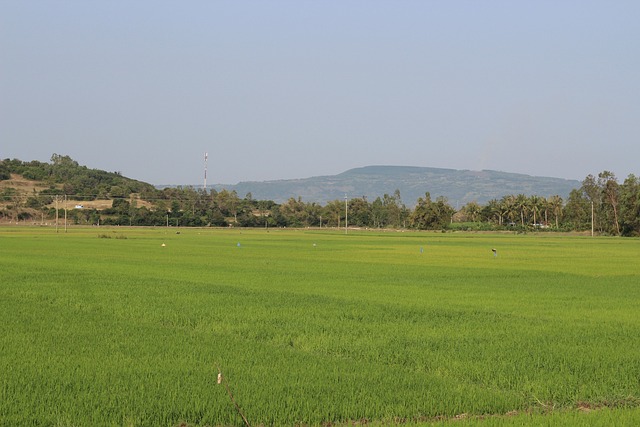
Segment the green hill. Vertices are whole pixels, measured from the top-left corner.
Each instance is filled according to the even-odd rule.
[[[364,196],[371,201],[386,194],[393,194],[399,189],[403,202],[408,206],[413,206],[418,198],[429,192],[433,198],[444,196],[453,207],[459,207],[473,200],[481,204],[512,194],[538,195],[546,197],[558,195],[566,199],[572,189],[581,187],[580,181],[485,170],[478,171],[423,167],[391,166],[368,166],[352,169],[336,175],[312,177],[308,178],[255,182],[243,182],[233,185],[215,185],[211,187],[217,190],[235,191],[241,198],[250,192],[254,200],[271,200],[281,204],[291,198],[323,204],[331,201]],[[116,172],[107,172],[88,168],[80,165],[70,157],[53,154],[51,163],[8,160],[0,161],[0,180],[7,180],[11,174],[17,174],[29,180],[40,182],[42,186],[49,187],[49,191],[41,189],[42,194],[67,194],[79,200],[106,199],[127,197],[132,193],[137,193],[144,199],[157,199],[158,192],[152,185],[122,176]]]
[[[392,166],[368,166],[349,170],[337,175],[284,180],[256,182],[243,182],[233,185],[215,185],[216,189],[234,190],[240,195],[251,193],[254,199],[266,199],[281,203],[292,197],[296,198],[301,197],[304,201],[323,203],[333,200],[343,199],[346,194],[349,198],[364,196],[371,200],[384,194],[393,194],[396,190],[400,190],[403,202],[411,206],[428,191],[434,197],[445,196],[453,207],[461,206],[470,201],[475,201],[482,204],[492,199],[498,199],[505,195],[512,194],[538,195],[546,197],[557,194],[566,199],[572,189],[581,187],[580,181],[485,170],[477,171],[422,167]]]
[[[33,183],[29,186],[23,186],[28,190],[26,196],[32,196],[32,187],[37,187],[40,195],[57,195],[64,194],[75,200],[89,200],[127,197],[133,193],[145,195],[155,194],[156,190],[153,185],[122,176],[119,172],[108,172],[83,166],[68,156],[53,154],[50,163],[35,161],[23,161],[16,159],[10,159],[0,160],[0,183],[2,187],[10,188],[17,176]]]

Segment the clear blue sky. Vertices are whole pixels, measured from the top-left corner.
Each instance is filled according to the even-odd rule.
[[[0,0],[0,158],[48,161],[53,153],[68,155],[87,167],[112,171],[155,184],[202,184],[204,151],[209,153],[208,184],[296,178],[333,174],[365,165],[407,165],[479,170],[484,169],[577,179],[609,169],[622,181],[629,173],[640,174],[640,1],[630,1],[427,1],[304,1],[148,1],[144,0],[72,1]]]

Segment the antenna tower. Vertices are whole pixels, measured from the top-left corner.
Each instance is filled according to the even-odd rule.
[[[207,168],[208,154],[209,153],[205,152],[204,157],[204,179],[203,188],[206,192],[207,184]]]

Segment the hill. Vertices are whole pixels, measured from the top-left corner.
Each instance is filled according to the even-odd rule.
[[[219,190],[235,191],[241,198],[250,192],[253,200],[270,200],[281,204],[292,198],[322,204],[335,200],[341,200],[346,196],[350,198],[365,197],[371,201],[386,194],[393,195],[398,189],[403,202],[408,206],[414,206],[418,198],[429,192],[433,199],[443,195],[452,207],[460,207],[472,200],[482,204],[492,199],[499,199],[506,195],[522,194],[544,196],[558,195],[566,199],[571,190],[581,186],[581,181],[486,170],[478,171],[423,167],[393,166],[368,166],[348,170],[336,175],[295,179],[255,182],[243,182],[233,185],[215,185],[210,187]],[[28,195],[37,190],[40,194],[60,194],[75,195],[77,200],[111,199],[115,197],[127,197],[132,193],[138,193],[145,199],[158,199],[158,194],[152,185],[111,173],[87,168],[69,157],[53,154],[51,163],[23,162],[16,159],[0,161],[0,186],[7,187],[3,194],[11,187],[11,191]]]
[[[281,203],[291,198],[301,197],[305,202],[317,202],[322,204],[332,200],[343,199],[346,194],[349,198],[365,196],[370,201],[385,194],[392,194],[399,189],[403,201],[409,206],[413,206],[418,198],[429,192],[433,198],[445,196],[453,207],[461,206],[470,201],[475,201],[482,204],[492,199],[498,199],[509,194],[518,194],[546,196],[559,195],[565,199],[572,189],[581,187],[581,181],[486,170],[478,171],[422,167],[392,166],[368,166],[349,170],[337,175],[310,177],[311,178],[255,182],[243,182],[233,185],[213,185],[216,190],[226,189],[230,191],[235,190],[241,197],[248,193],[255,199],[273,200],[277,203]]]
[[[24,196],[32,196],[36,194],[53,196],[64,194],[75,200],[89,200],[118,198],[129,197],[132,193],[143,194],[152,194],[156,191],[153,185],[122,176],[119,172],[108,172],[83,166],[68,156],[60,155],[53,153],[50,163],[35,161],[24,162],[18,159],[10,159],[0,160],[0,188],[4,195],[18,194]]]

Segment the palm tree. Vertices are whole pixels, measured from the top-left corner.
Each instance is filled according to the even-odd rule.
[[[514,222],[516,214],[515,196],[511,195],[507,195],[502,198],[500,202],[502,212],[502,216],[508,218],[512,222]]]
[[[503,216],[501,206],[499,201],[495,199],[492,199],[487,203],[486,207],[489,213],[496,216],[498,221],[498,225],[502,225],[503,221]]]
[[[544,225],[547,226],[548,226],[548,214],[550,206],[550,202],[548,198],[542,197],[541,196],[542,202],[542,206],[544,209]]]
[[[481,211],[481,209],[478,203],[474,201],[467,203],[463,209],[463,210],[466,214],[469,220],[473,222],[477,222]]]
[[[549,204],[551,208],[555,218],[555,227],[558,228],[559,226],[559,218],[562,214],[563,200],[559,195],[554,195],[549,198]]]
[[[544,206],[544,198],[536,195],[532,195],[529,199],[529,208],[533,215],[533,223],[535,227],[539,222],[539,216],[540,211]]]
[[[516,209],[520,212],[521,221],[521,225],[524,226],[525,224],[525,214],[529,209],[529,200],[527,196],[523,194],[519,194],[515,197],[515,201],[514,201]]]

